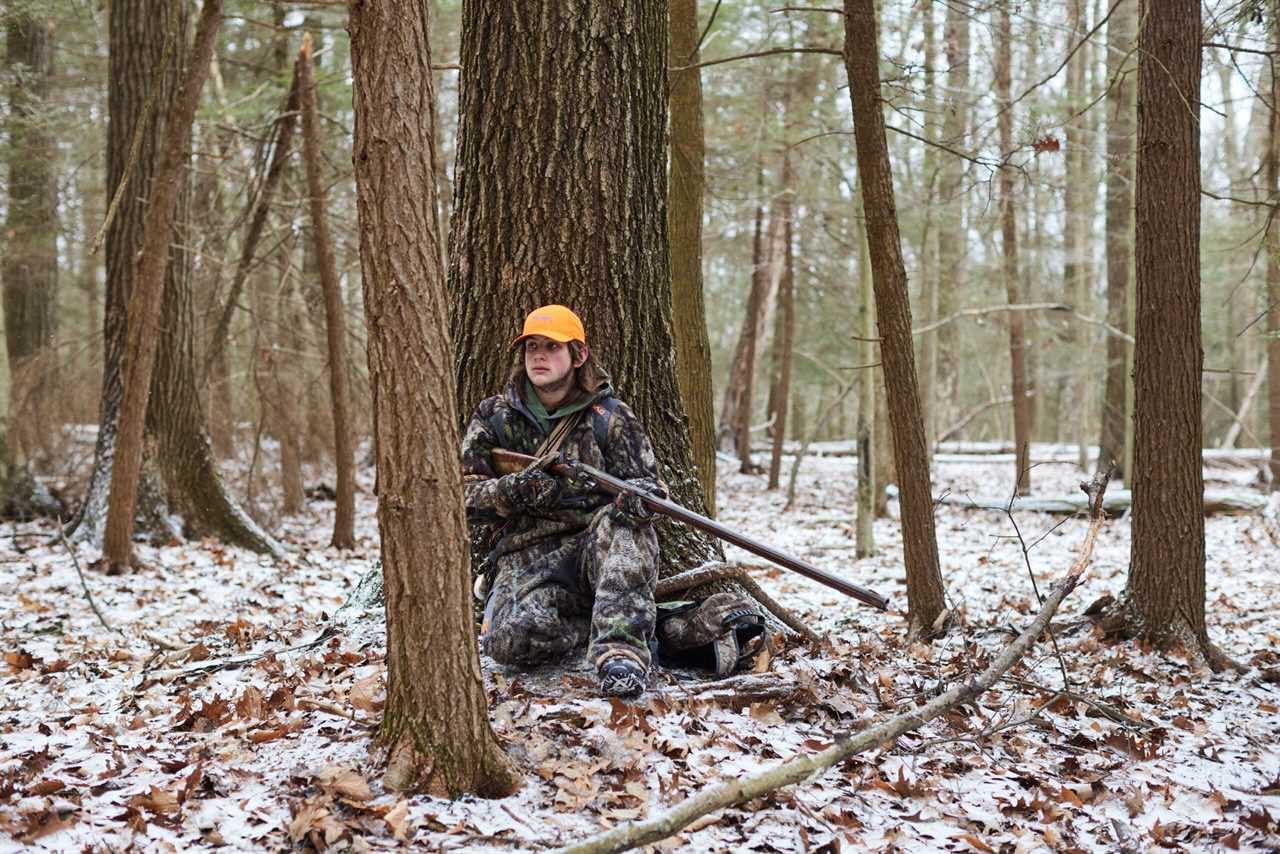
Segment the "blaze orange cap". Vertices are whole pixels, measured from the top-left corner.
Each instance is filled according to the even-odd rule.
[[[565,306],[553,304],[541,307],[530,313],[525,319],[522,334],[512,341],[511,347],[515,348],[521,341],[530,336],[539,335],[564,343],[575,341],[586,343],[584,326],[576,314]]]

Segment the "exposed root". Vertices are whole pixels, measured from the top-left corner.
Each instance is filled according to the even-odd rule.
[[[1206,634],[1197,630],[1184,620],[1176,621],[1172,626],[1161,629],[1151,626],[1127,593],[1118,600],[1108,595],[1096,600],[1085,612],[1102,630],[1107,638],[1113,641],[1130,640],[1143,641],[1165,654],[1181,652],[1194,667],[1206,667],[1217,674],[1229,669],[1238,672],[1248,671],[1248,667],[1234,660],[1209,640]]]

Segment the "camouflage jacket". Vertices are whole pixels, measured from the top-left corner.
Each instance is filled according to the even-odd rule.
[[[586,530],[597,510],[611,500],[608,494],[592,490],[591,485],[566,480],[557,509],[539,513],[515,513],[499,493],[498,476],[491,464],[490,451],[497,447],[533,456],[547,435],[513,383],[504,394],[482,400],[466,429],[462,445],[462,461],[467,518],[472,529],[473,569],[479,571],[478,559],[520,551],[546,540],[563,538]],[[665,496],[667,491],[660,478],[652,445],[633,411],[606,386],[599,392],[560,447],[565,460],[578,460],[624,480],[647,479],[656,482]]]

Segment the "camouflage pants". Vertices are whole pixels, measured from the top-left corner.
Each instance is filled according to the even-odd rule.
[[[653,638],[656,615],[654,597],[657,578],[658,540],[652,526],[632,527],[619,521],[613,509],[605,507],[596,514],[588,531],[498,558],[487,631],[483,639],[484,651],[499,663],[523,667],[555,662],[589,639],[588,658],[594,664],[614,654],[625,654],[647,668],[650,658],[648,642]]]

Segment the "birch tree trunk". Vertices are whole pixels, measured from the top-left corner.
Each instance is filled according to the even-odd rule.
[[[453,392],[448,302],[443,280],[436,208],[433,94],[426,6],[417,0],[369,0],[351,7],[350,23],[355,122],[354,157],[365,308],[369,323],[368,358],[373,393],[378,479],[378,511],[386,604],[388,684],[386,706],[377,739],[388,750],[385,784],[392,790],[421,790],[436,795],[506,795],[518,787],[518,778],[489,726],[471,605],[468,541],[458,466],[458,413]]]

